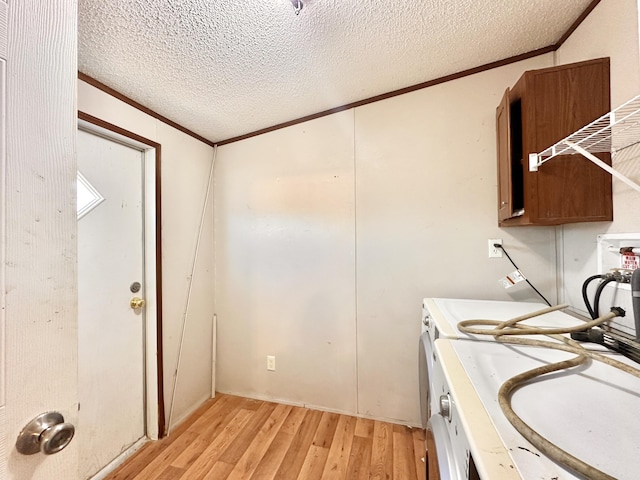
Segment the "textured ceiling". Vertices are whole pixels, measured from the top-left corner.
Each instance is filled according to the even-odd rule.
[[[554,44],[588,6],[592,0],[554,0],[304,0],[303,10],[296,16],[289,0],[79,0],[79,70],[151,109],[212,141],[219,141],[450,74]]]

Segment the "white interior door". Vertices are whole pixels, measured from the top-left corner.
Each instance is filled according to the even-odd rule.
[[[79,338],[78,357],[80,409],[78,431],[82,440],[80,448],[80,479],[90,478],[145,435],[145,379],[144,374],[145,308],[132,308],[130,302],[133,297],[144,298],[145,287],[144,264],[144,155],[142,151],[85,131],[78,130],[78,169],[84,178],[78,184],[78,198],[88,206],[78,221],[78,280]]]
[[[76,437],[67,448],[54,455],[20,455],[15,447],[16,438],[23,427],[37,415],[52,410],[60,412],[66,421],[77,425],[78,400],[77,391],[76,225],[74,185],[76,172],[75,88],[77,80],[77,0],[22,0],[8,2],[0,1],[0,58],[6,58],[6,82],[0,89],[0,229],[2,233],[0,276],[2,307],[0,322],[5,344],[0,347],[0,361],[5,379],[0,406],[0,478],[4,480],[28,480],[77,479],[78,441]]]

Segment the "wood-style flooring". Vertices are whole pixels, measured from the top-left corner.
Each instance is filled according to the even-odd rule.
[[[147,444],[109,476],[106,480],[181,480],[269,479],[295,480],[370,479],[425,480],[424,447],[424,431],[416,428],[304,408],[248,399],[218,393],[216,398],[207,402],[165,439]]]

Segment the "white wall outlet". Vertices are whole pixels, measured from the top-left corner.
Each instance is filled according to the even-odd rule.
[[[267,370],[271,371],[275,371],[276,370],[275,365],[275,356],[268,355],[267,358]]]
[[[496,244],[502,245],[503,242],[502,239],[488,239],[488,257],[491,258],[501,258],[503,257],[503,253],[502,249],[494,246]]]

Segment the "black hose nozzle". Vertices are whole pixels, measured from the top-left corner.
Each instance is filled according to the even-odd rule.
[[[612,307],[611,310],[611,312],[615,313],[617,317],[624,317],[626,314],[625,310],[620,307]]]

